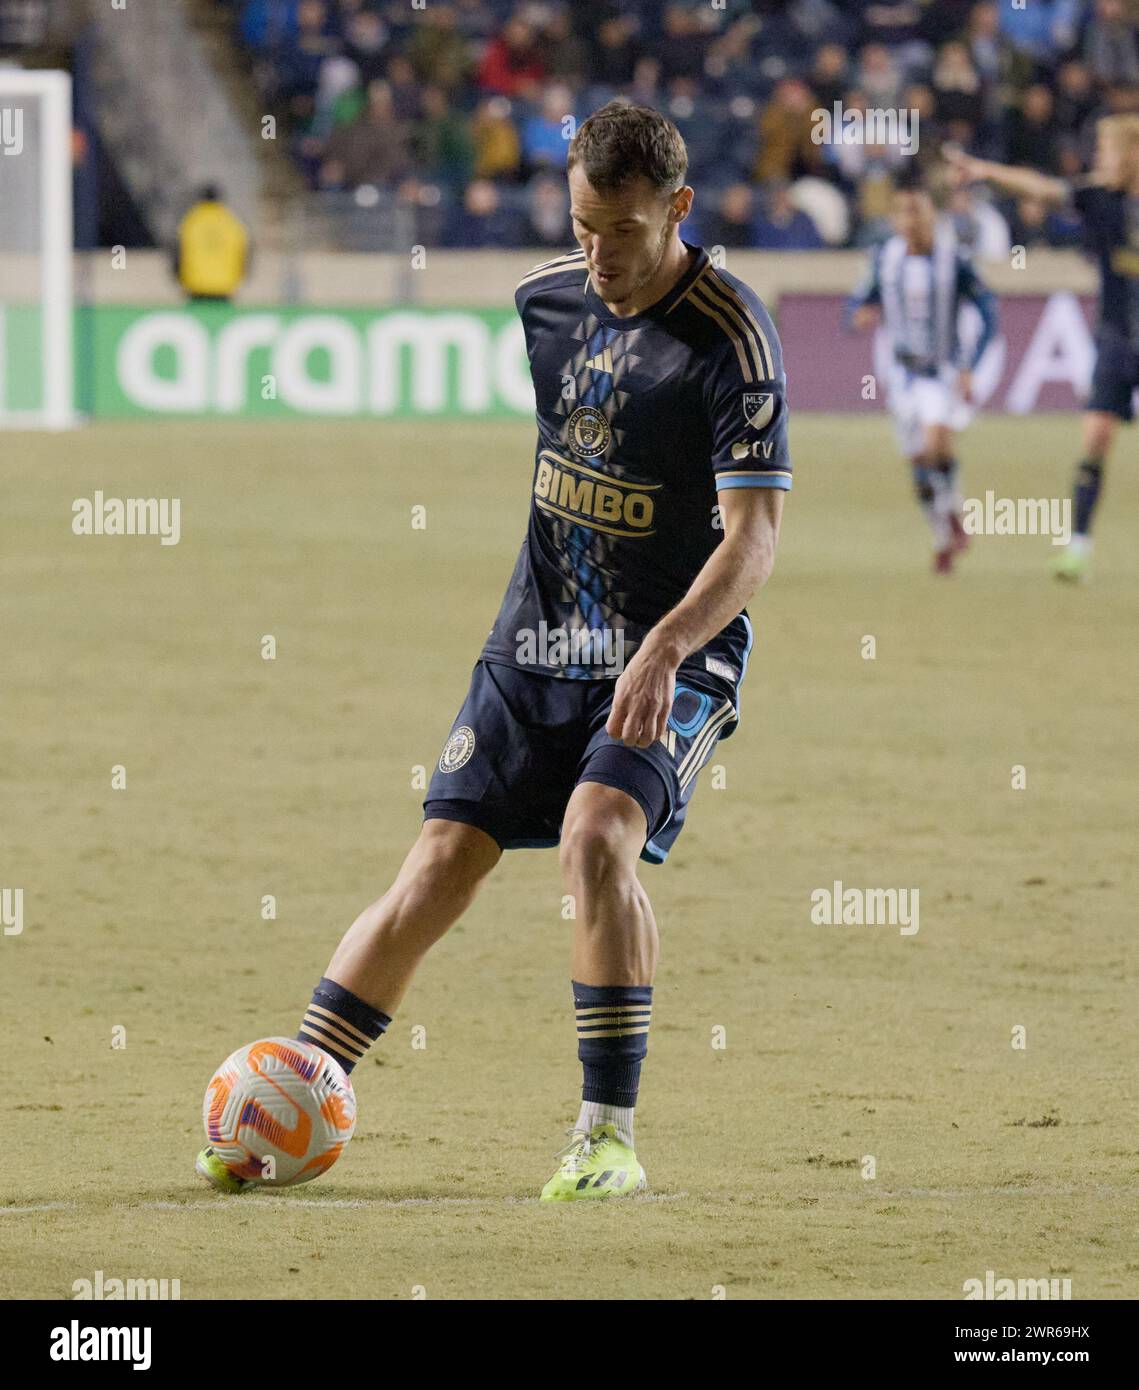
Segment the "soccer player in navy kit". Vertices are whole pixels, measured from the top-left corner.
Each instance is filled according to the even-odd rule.
[[[428,788],[422,830],[390,890],[350,927],[314,994],[298,1036],[333,1053],[349,1070],[387,1026],[423,956],[464,911],[504,849],[558,844],[565,890],[575,901],[572,988],[584,1080],[581,1111],[543,1200],[601,1199],[633,1193],[646,1184],[633,1147],[633,1109],[647,1044],[658,943],[652,908],[636,873],[637,860],[662,863],[679,834],[699,770],[739,720],[739,691],[753,641],[745,604],[772,572],[783,494],[791,482],[782,355],[770,318],[753,292],[679,235],[693,201],[684,143],[674,124],[652,109],[613,101],[582,123],[567,155],[576,251],[548,260],[524,276],[516,291],[536,397],[537,438],[528,529],[502,604]],[[198,1166],[214,1181],[207,1150]]]
[[[1104,469],[1119,423],[1133,420],[1132,395],[1139,386],[1139,115],[1113,115],[1098,120],[1095,165],[1089,177],[1069,182],[1031,170],[975,159],[959,151],[946,151],[961,178],[988,181],[1019,196],[1033,197],[1052,204],[1071,203],[1082,217],[1086,249],[1098,259],[1101,281],[1096,365],[1083,419],[1083,457],[1077,468],[1073,492],[1073,536],[1055,563],[1056,576],[1074,582],[1086,576],[1092,548],[1091,522],[1101,489]]]

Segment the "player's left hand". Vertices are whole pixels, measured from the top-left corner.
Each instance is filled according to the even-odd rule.
[[[676,671],[679,663],[670,655],[653,645],[649,637],[637,651],[617,681],[613,703],[605,730],[612,738],[629,746],[645,748],[664,736],[674,697]]]
[[[957,389],[961,400],[967,404],[971,404],[973,399],[973,376],[971,371],[963,368],[958,375]]]

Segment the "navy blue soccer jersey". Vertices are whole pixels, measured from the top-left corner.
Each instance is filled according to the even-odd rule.
[[[538,266],[524,277],[516,291],[536,401],[537,436],[528,529],[501,607],[480,657],[556,677],[597,680],[617,678],[649,630],[681,600],[723,536],[716,493],[733,487],[791,487],[785,380],[780,345],[770,317],[757,295],[736,277],[714,267],[705,250],[686,243],[690,266],[667,294],[644,312],[623,318],[613,314],[592,288],[583,251],[573,252]],[[752,639],[746,609],[692,658],[713,676],[734,685],[741,679]]]
[[[1082,217],[1085,248],[1098,260],[1101,278],[1099,332],[1127,343],[1131,348],[1139,349],[1139,201],[1122,192],[1087,183],[1074,183],[1071,188],[1071,201]]]

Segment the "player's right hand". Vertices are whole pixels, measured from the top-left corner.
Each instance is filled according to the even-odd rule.
[[[851,325],[858,330],[865,330],[875,327],[880,319],[879,311],[876,305],[867,304],[859,306],[851,315]]]

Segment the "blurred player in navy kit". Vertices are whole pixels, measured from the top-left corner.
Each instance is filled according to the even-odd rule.
[[[679,236],[695,194],[685,183],[687,152],[677,127],[652,108],[612,102],[583,123],[567,152],[575,250],[534,267],[515,291],[535,390],[537,431],[528,529],[503,601],[427,791],[421,833],[388,892],[362,913],[343,939],[313,996],[298,1036],[331,1052],[350,1069],[389,1024],[423,956],[465,910],[504,849],[558,845],[565,892],[575,900],[572,982],[584,1092],[572,1139],[541,1196],[547,1201],[606,1199],[639,1191],[646,1180],[633,1148],[633,1110],[647,1044],[658,942],[652,908],[637,875],[637,860],[662,863],[680,832],[698,772],[740,719],[739,693],[753,640],[745,605],[772,572],[784,492],[790,485],[784,371],[772,321],[755,293]],[[526,1123],[507,1099],[501,1123],[513,1127]],[[488,1017],[502,1010],[502,1000],[485,999]],[[214,1180],[208,1150],[198,1164]]]
[[[1083,218],[1085,246],[1098,260],[1101,280],[1096,366],[1083,419],[1083,456],[1077,467],[1073,495],[1073,536],[1055,563],[1056,577],[1075,582],[1086,576],[1092,550],[1091,523],[1101,490],[1105,466],[1119,423],[1133,420],[1132,394],[1139,385],[1139,115],[1113,115],[1098,120],[1096,154],[1093,172],[1085,178],[1068,182],[1033,170],[978,160],[959,151],[946,151],[962,180],[984,180],[1022,197],[1033,197],[1051,204],[1071,203]]]

